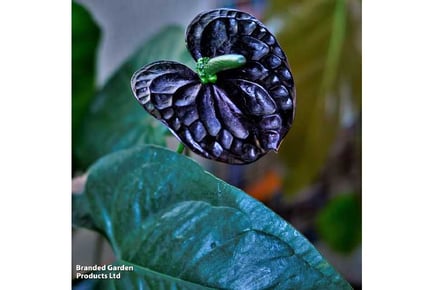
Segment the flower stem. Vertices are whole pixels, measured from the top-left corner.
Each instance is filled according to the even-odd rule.
[[[176,153],[182,154],[185,148],[185,145],[183,143],[179,143],[178,147],[176,151],[178,152]]]

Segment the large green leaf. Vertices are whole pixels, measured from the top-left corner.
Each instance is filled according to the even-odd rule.
[[[271,2],[267,17],[270,25],[277,24],[277,37],[282,47],[287,54],[294,76],[297,93],[297,106],[296,115],[293,127],[280,148],[279,153],[289,167],[288,174],[285,179],[285,194],[291,194],[297,192],[311,183],[319,175],[338,133],[342,127],[351,125],[360,113],[361,109],[361,0],[275,0]]]
[[[133,73],[141,67],[154,61],[165,59],[182,62],[188,65],[193,65],[193,60],[185,47],[184,30],[179,27],[172,26],[164,29],[158,33],[141,48],[109,79],[107,83],[92,101],[88,112],[84,119],[74,147],[74,152],[80,163],[80,168],[85,168],[100,157],[112,152],[141,144],[151,144],[164,145],[167,129],[145,111],[135,99],[131,92],[130,80]]]
[[[96,90],[96,58],[97,48],[100,37],[100,29],[94,21],[91,16],[85,8],[72,1],[72,114],[72,131],[74,144],[83,117]]]
[[[185,156],[157,146],[142,146],[112,153],[101,159],[90,168],[83,199],[88,201],[88,207],[72,208],[75,216],[88,216],[92,223],[86,222],[82,226],[91,224],[108,238],[120,263],[135,264],[135,273],[122,272],[124,281],[100,280],[107,289],[142,289],[139,285],[147,285],[146,289],[201,289],[206,287],[230,289],[351,289],[347,282],[328,264],[311,244],[289,224],[263,205],[243,192],[206,172],[195,162]],[[84,214],[76,213],[83,208]]]

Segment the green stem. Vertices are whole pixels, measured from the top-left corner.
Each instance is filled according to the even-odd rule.
[[[203,84],[211,83],[215,83],[217,80],[217,73],[221,71],[231,69],[238,68],[242,66],[246,63],[246,59],[243,55],[235,54],[227,54],[211,58],[211,59],[207,57],[199,58],[197,62],[197,72]]]
[[[176,151],[178,152],[176,153],[182,154],[185,148],[185,145],[183,143],[179,143],[178,147]]]

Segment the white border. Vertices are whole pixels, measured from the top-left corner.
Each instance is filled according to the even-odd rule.
[[[9,1],[0,10],[0,36],[2,40],[0,52],[0,89],[1,163],[0,221],[2,260],[0,264],[1,282],[3,286],[15,285],[21,289],[68,289],[71,284],[71,221],[70,217],[71,137],[71,82],[71,41],[71,1]]]
[[[433,212],[433,168],[434,134],[432,117],[434,113],[433,101],[434,95],[432,86],[434,82],[433,7],[428,7],[429,1],[363,1],[363,200],[363,248],[362,273],[364,289],[428,289],[432,283],[432,262],[434,258]]]
[[[363,274],[363,289],[426,289],[431,283],[434,240],[432,233],[433,211],[433,156],[434,148],[432,123],[434,93],[432,87],[434,80],[433,9],[426,4],[430,1],[377,1],[363,1]],[[70,200],[70,9],[70,1],[52,1],[44,6],[38,1],[10,2],[0,10],[0,34],[2,38],[0,57],[0,83],[1,169],[0,219],[2,258],[0,269],[3,285],[18,285],[23,289],[43,285],[44,289],[58,289],[70,286],[71,253]]]

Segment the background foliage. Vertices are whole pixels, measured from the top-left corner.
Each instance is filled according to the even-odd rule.
[[[101,32],[99,28],[87,10],[74,2],[72,4],[72,121],[73,147],[75,148],[76,139],[80,134],[83,118],[96,90],[96,54]],[[76,159],[73,157],[74,165],[76,167]]]
[[[80,168],[85,169],[94,161],[108,153],[142,144],[148,144],[165,145],[165,136],[168,130],[150,115],[145,113],[144,109],[140,106],[132,95],[130,81],[132,74],[143,65],[159,59],[170,59],[189,64],[194,63],[184,46],[184,31],[178,27],[168,27],[157,36],[151,39],[125,63],[119,69],[95,95],[83,117],[83,122],[79,132],[74,138],[76,142],[74,146],[74,154]]]
[[[279,153],[290,169],[285,177],[285,194],[292,194],[302,189],[314,181],[323,167],[340,131],[344,128],[351,126],[360,118],[361,108],[361,2],[357,0],[328,0],[294,1],[279,0],[271,2],[270,8],[266,18],[273,23],[278,23],[277,36],[281,45],[288,55],[291,67],[295,77],[297,92],[297,104],[296,119],[292,131],[287,137]]]

